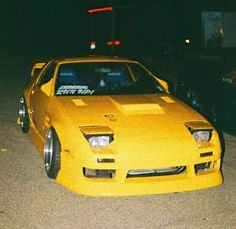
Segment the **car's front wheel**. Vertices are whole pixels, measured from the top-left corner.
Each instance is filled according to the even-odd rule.
[[[61,148],[59,139],[57,134],[53,128],[50,128],[47,132],[45,141],[44,150],[44,164],[47,176],[53,179],[55,179],[60,169],[60,156]]]
[[[21,128],[24,133],[27,133],[29,129],[29,116],[26,103],[24,98],[23,96],[20,100],[18,115],[19,115],[20,124]]]

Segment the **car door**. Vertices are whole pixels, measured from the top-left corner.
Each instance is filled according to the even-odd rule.
[[[44,90],[42,90],[43,87],[50,82],[53,78],[54,72],[56,67],[55,62],[51,64],[50,63],[42,73],[38,81],[32,88],[30,94],[30,99],[31,115],[32,121],[34,125],[37,132],[42,136],[44,136],[46,130],[45,129],[45,122],[46,122],[48,118],[46,113],[50,98],[50,95],[46,94]]]

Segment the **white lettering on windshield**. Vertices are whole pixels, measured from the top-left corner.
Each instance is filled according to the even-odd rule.
[[[56,93],[56,95],[72,95],[76,94],[81,95],[91,95],[93,94],[95,90],[92,90],[88,89],[88,86],[74,85],[66,85],[59,87],[59,88]]]

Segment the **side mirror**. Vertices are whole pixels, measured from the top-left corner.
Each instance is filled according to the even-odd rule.
[[[169,92],[169,86],[167,82],[158,78],[155,79],[159,82],[159,83],[165,90],[168,94]]]
[[[33,65],[31,72],[31,77],[33,78],[39,75],[39,74],[45,65],[45,63],[40,62],[42,63],[37,63]]]

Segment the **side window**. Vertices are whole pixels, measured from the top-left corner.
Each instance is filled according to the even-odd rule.
[[[45,70],[42,75],[38,85],[39,85],[39,87],[45,84],[51,80],[53,76],[55,70],[56,64],[54,63],[50,65],[45,69]]]

